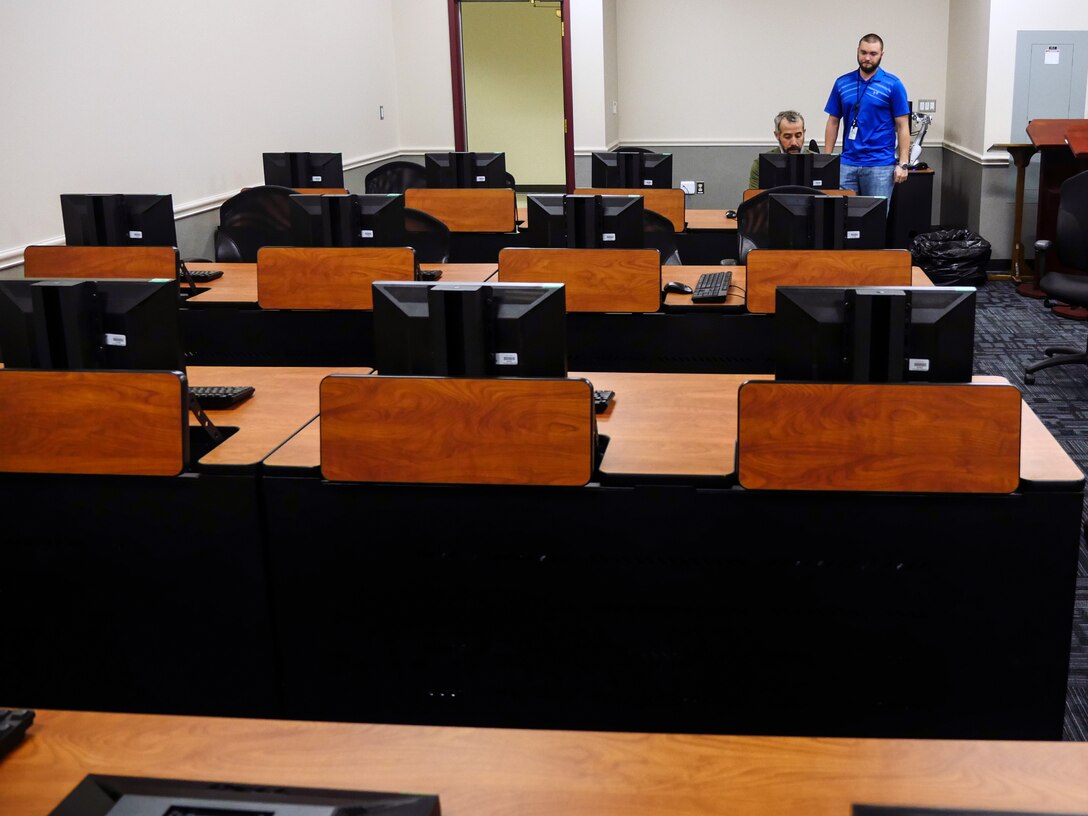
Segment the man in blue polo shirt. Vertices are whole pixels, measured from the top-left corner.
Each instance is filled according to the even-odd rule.
[[[883,41],[878,35],[869,33],[860,40],[857,53],[858,69],[837,78],[825,108],[828,118],[825,130],[824,152],[834,152],[840,129],[840,122],[846,124],[840,166],[840,187],[866,195],[891,197],[894,185],[907,178],[910,145],[909,106],[905,89],[900,79],[880,68],[883,51]]]

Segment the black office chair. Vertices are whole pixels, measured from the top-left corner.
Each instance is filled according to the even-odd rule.
[[[516,182],[514,177],[510,172],[505,172],[504,178],[505,180],[505,186],[516,191]]]
[[[654,153],[654,150],[646,148],[634,146],[626,146],[622,147],[617,147],[614,152],[623,153]]]
[[[643,214],[643,224],[644,244],[645,248],[659,250],[662,265],[680,265],[682,262],[679,255],[674,226],[670,220],[655,211],[644,209]]]
[[[1056,244],[1058,257],[1064,266],[1088,272],[1088,170],[1069,178],[1061,185],[1059,206],[1054,241],[1044,240],[1035,241],[1036,271],[1040,287],[1049,298],[1074,306],[1088,307],[1088,276],[1046,270],[1046,254]],[[1044,350],[1047,359],[1025,367],[1024,382],[1034,384],[1036,371],[1060,365],[1075,364],[1088,365],[1088,344],[1084,350],[1073,347],[1051,347]]]
[[[405,161],[393,161],[382,165],[366,175],[365,180],[365,193],[403,193],[406,189],[427,187],[426,171],[424,166],[413,162]]]
[[[291,196],[297,193],[291,188],[268,185],[245,189],[223,203],[220,208],[220,225],[215,234],[215,257],[217,262],[255,262],[257,253],[262,246],[291,245],[293,241],[291,229]]]
[[[738,255],[737,259],[723,259],[721,263],[729,265],[745,265],[748,252],[752,249],[767,248],[769,240],[770,220],[770,194],[820,194],[819,190],[810,187],[787,185],[767,189],[740,204],[737,209],[737,233]]]
[[[417,261],[421,263],[445,263],[449,260],[450,242],[450,231],[444,223],[428,213],[410,208],[405,208],[405,229],[407,236],[407,245],[415,249]]]

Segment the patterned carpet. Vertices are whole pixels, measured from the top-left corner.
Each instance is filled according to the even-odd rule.
[[[1049,345],[1064,345],[1084,349],[1088,335],[1088,323],[1060,318],[1044,308],[1042,301],[1019,297],[1010,282],[992,282],[979,289],[977,300],[975,372],[1001,375],[1020,388],[1025,399],[1083,471],[1088,472],[1088,366],[1062,366],[1039,372],[1034,385],[1025,385],[1022,378],[1024,366],[1043,358],[1043,348]],[[1068,740],[1088,741],[1088,546],[1082,534],[1078,572],[1064,736]],[[1087,506],[1081,517],[1088,521]]]

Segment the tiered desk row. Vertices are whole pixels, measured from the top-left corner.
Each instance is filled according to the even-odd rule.
[[[410,251],[268,249],[187,300],[186,319],[225,307],[254,315],[346,322],[322,341],[345,350],[357,365],[190,366],[186,374],[0,370],[0,500],[15,531],[4,550],[6,567],[24,576],[11,603],[36,612],[21,626],[27,645],[10,703],[72,708],[471,725],[875,736],[1059,738],[1063,721],[1083,476],[1010,384],[987,377],[962,385],[828,385],[773,382],[766,367],[733,373],[700,373],[695,349],[688,372],[579,367],[579,317],[603,331],[637,317],[675,327],[686,321],[773,321],[773,314],[733,314],[745,301],[705,308],[673,293],[661,304],[661,270],[649,252],[506,249],[496,267],[443,265],[443,280],[559,280],[567,284],[572,374],[557,380],[456,380],[376,376],[369,367],[369,281],[412,278]],[[772,311],[776,284],[922,283],[904,252],[802,254],[754,251],[735,275],[751,310]],[[208,412],[229,437],[212,450],[184,407],[185,381],[198,385],[251,383],[256,396],[231,411]],[[28,276],[58,274],[62,249],[27,252]],[[616,391],[606,413],[594,415],[591,388]],[[301,324],[286,324],[284,343],[302,343]],[[714,330],[701,323],[691,332],[705,344]],[[200,335],[200,322],[185,322],[188,344]],[[648,342],[681,343],[661,333]]]

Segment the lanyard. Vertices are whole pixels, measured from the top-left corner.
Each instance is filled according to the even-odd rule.
[[[851,127],[856,128],[862,100],[862,96],[868,89],[873,78],[875,78],[875,71],[872,77],[866,81],[866,88],[860,91],[860,67],[855,77],[855,98],[854,112]]]

